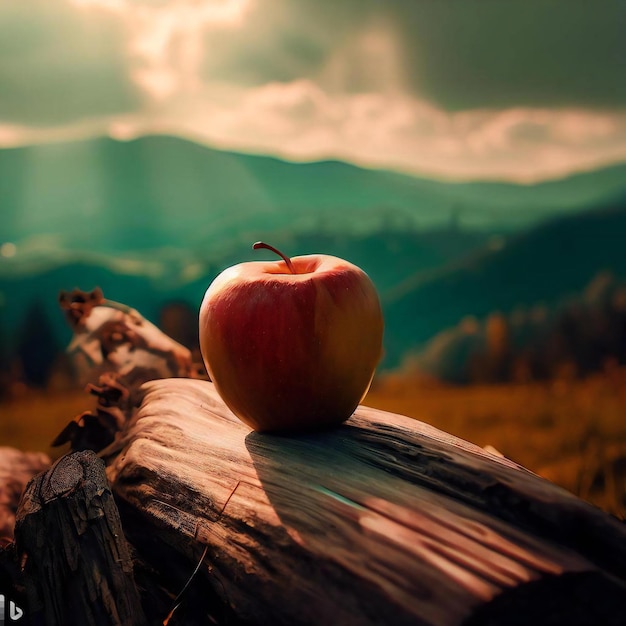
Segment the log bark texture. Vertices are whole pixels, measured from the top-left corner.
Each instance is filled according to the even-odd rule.
[[[48,469],[51,464],[50,458],[45,454],[40,452],[25,452],[9,447],[0,447],[0,594],[5,595],[5,607],[12,601],[16,602],[18,606],[24,606],[26,601],[21,576],[19,562],[15,550],[14,540],[15,518],[21,496],[27,484],[35,475]]]
[[[27,593],[27,618],[30,623],[51,626],[139,626],[145,623],[138,592],[133,581],[133,565],[128,546],[121,528],[119,514],[106,478],[104,464],[92,451],[84,451],[61,457],[48,471],[35,477],[27,486],[17,512],[15,535],[17,552],[23,565],[23,579]]]
[[[70,422],[52,443],[53,447],[70,443],[72,451],[85,450],[99,451],[110,444],[123,426],[130,406],[135,402],[134,392],[144,381],[173,377],[206,377],[203,365],[192,362],[191,352],[165,334],[135,310],[123,304],[105,299],[100,289],[89,292],[80,291],[61,292],[59,302],[74,333],[67,351],[78,381],[87,385],[87,389],[99,398],[95,411],[83,413]]]
[[[275,436],[253,433],[228,410],[209,381],[165,378],[142,386],[143,399],[114,443],[100,453],[109,463],[107,470],[130,540],[152,560],[171,551],[188,560],[190,571],[206,547],[199,576],[211,599],[220,601],[231,621],[252,624],[424,625],[435,626],[503,624],[623,624],[626,613],[626,529],[622,523],[518,465],[410,418],[361,406],[345,425],[325,432],[295,436]]]

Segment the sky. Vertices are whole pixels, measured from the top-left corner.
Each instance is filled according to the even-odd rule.
[[[203,0],[1,0],[0,5],[0,148],[103,136],[124,140],[151,133],[171,134],[223,149],[272,155],[298,162],[334,158],[368,167],[391,169],[421,176],[455,180],[503,180],[526,183],[555,178],[626,161],[626,4],[625,0]]]

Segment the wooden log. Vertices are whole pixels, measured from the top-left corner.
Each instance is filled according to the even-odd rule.
[[[87,386],[88,390],[99,398],[95,411],[83,413],[69,423],[51,444],[56,447],[70,442],[72,451],[87,450],[98,451],[111,443],[123,425],[128,408],[134,401],[134,391],[145,381],[169,377],[207,377],[203,365],[192,362],[191,352],[165,334],[135,310],[123,304],[105,299],[100,288],[88,293],[77,289],[71,292],[61,292],[59,302],[73,331],[73,336],[67,351],[78,381]]]
[[[103,374],[113,372],[121,376],[127,376],[141,368],[144,381],[169,376],[190,376],[194,367],[189,350],[165,334],[133,308],[104,298],[101,289],[86,292],[76,289],[70,292],[60,292],[59,302],[73,331],[73,338],[67,350],[81,384],[96,383]]]
[[[51,464],[49,457],[44,453],[36,452],[25,452],[9,447],[0,447],[0,592],[5,598],[5,607],[10,605],[11,601],[20,607],[25,605],[25,598],[21,578],[19,563],[15,550],[14,539],[15,517],[20,498],[28,482],[37,474],[49,468]]]
[[[296,436],[272,436],[252,432],[232,415],[208,381],[169,379],[145,383],[143,399],[117,441],[100,454],[109,461],[108,474],[131,540],[154,560],[169,549],[188,559],[190,571],[205,547],[200,576],[211,598],[218,598],[233,619],[252,624],[377,624],[446,626],[464,624],[623,624],[626,613],[626,529],[622,523],[516,464],[410,418],[361,406],[345,425],[325,432]],[[141,546],[149,535],[149,547]]]
[[[137,626],[146,623],[133,579],[133,565],[104,469],[104,464],[91,450],[63,456],[45,473],[39,475],[28,484],[18,508],[15,531],[17,552],[23,565],[23,576],[28,598],[27,612],[30,622],[50,626]]]

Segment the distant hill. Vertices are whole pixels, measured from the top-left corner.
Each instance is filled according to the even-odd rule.
[[[626,165],[531,186],[491,182],[456,183],[428,180],[390,172],[365,169],[341,162],[290,163],[273,158],[218,151],[177,138],[155,136],[120,142],[107,138],[0,150],[0,209],[2,217],[0,240],[18,243],[18,253],[52,251],[62,249],[112,253],[124,252],[165,254],[174,249],[194,258],[216,260],[234,243],[255,240],[278,231],[327,230],[334,233],[371,232],[387,227],[433,229],[453,225],[491,230],[523,228],[556,213],[578,211],[620,194],[626,194]]]
[[[146,255],[132,259],[104,254],[85,254],[60,250],[51,255],[38,256],[34,254],[25,260],[18,255],[0,262],[0,310],[0,353],[5,342],[5,351],[10,352],[28,311],[37,303],[50,322],[60,345],[66,345],[70,335],[57,304],[58,292],[76,287],[87,290],[100,286],[108,298],[129,304],[157,324],[161,308],[167,303],[174,301],[186,303],[191,309],[197,309],[206,289],[215,276],[227,266],[244,261],[277,258],[271,252],[253,251],[249,241],[244,244],[233,244],[216,263],[200,262],[188,265],[175,255],[158,258]],[[385,230],[372,234],[312,232],[294,233],[277,232],[271,242],[291,255],[322,252],[350,260],[366,271],[382,293],[400,283],[418,269],[434,268],[465,256],[472,250],[482,247],[488,237],[484,233],[446,230],[424,232]]]
[[[156,322],[163,303],[180,299],[195,308],[212,278],[227,265],[264,256],[249,249],[253,241],[264,238],[290,255],[319,252],[339,255],[363,267],[372,277],[383,295],[387,326],[387,363],[396,363],[406,348],[420,344],[469,313],[479,315],[579,288],[603,264],[623,267],[624,257],[616,252],[625,226],[611,211],[586,215],[585,210],[610,198],[626,197],[626,164],[531,186],[491,182],[453,183],[361,168],[343,162],[291,163],[272,158],[219,151],[176,138],[153,136],[126,142],[102,139],[0,150],[0,243],[15,243],[0,255],[0,353],[10,351],[28,308],[38,299],[63,343],[69,336],[55,302],[59,289],[102,287],[108,297],[128,303]],[[514,235],[553,216],[571,215],[518,237]]]
[[[525,233],[515,236],[493,249],[487,248],[447,267],[428,273],[418,273],[385,294],[384,303],[388,332],[386,338],[386,366],[397,365],[403,354],[420,346],[445,329],[454,327],[466,316],[484,317],[495,311],[507,313],[519,306],[531,306],[543,303],[549,305],[557,303],[567,296],[583,290],[598,272],[609,270],[619,276],[626,276],[626,202],[584,213],[552,220]]]
[[[442,331],[456,327],[465,316],[484,318],[496,310],[507,314],[519,306],[552,305],[560,302],[570,294],[582,291],[597,273],[607,269],[619,276],[626,276],[626,204],[554,219],[524,233],[504,237],[452,229],[421,232],[406,230],[384,230],[370,234],[315,232],[276,232],[272,242],[290,255],[320,251],[346,258],[365,269],[375,282],[382,296],[386,327],[384,368],[395,367],[406,353],[417,350]],[[93,255],[87,256],[60,251],[54,263],[34,257],[23,265],[18,255],[0,262],[0,352],[10,352],[29,308],[38,301],[51,322],[59,345],[67,344],[69,333],[57,305],[57,294],[62,289],[103,287],[106,297],[129,304],[157,323],[162,305],[174,301],[183,302],[196,310],[209,283],[226,266],[247,260],[274,257],[269,251],[253,252],[248,243],[234,243],[214,264],[206,261],[189,264],[173,256],[128,259],[122,256]]]
[[[456,384],[519,382],[584,376],[626,363],[626,281],[606,271],[600,271],[581,293],[569,296],[553,306],[538,305],[518,308],[507,314],[495,312],[482,319],[464,318],[457,326],[444,330],[428,341],[424,348],[406,355],[402,367],[404,371]]]

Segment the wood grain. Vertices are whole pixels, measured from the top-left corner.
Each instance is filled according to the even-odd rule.
[[[16,549],[22,564],[24,582],[28,596],[27,617],[31,623],[51,626],[142,626],[146,623],[133,577],[133,565],[120,522],[119,514],[106,479],[103,462],[90,450],[62,456],[47,472],[38,475],[27,485],[17,512],[15,533]]]
[[[271,436],[252,432],[227,410],[210,382],[184,379],[164,379],[144,384],[142,401],[117,441],[100,454],[109,461],[108,476],[121,510],[133,511],[133,522],[127,529],[130,539],[148,531],[160,541],[188,558],[191,564],[208,545],[202,572],[208,590],[224,604],[235,619],[254,624],[424,624],[440,626],[467,623],[498,623],[501,617],[514,614],[529,623],[568,616],[596,624],[619,624],[626,609],[626,531],[621,523],[512,462],[414,420],[361,406],[346,424],[330,431],[296,436]]]

